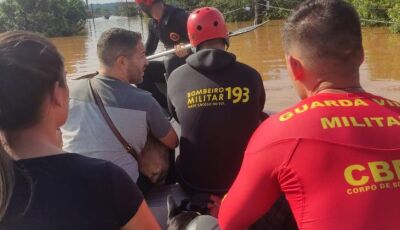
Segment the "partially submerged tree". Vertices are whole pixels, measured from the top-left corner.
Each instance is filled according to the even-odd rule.
[[[81,0],[6,0],[0,4],[0,31],[19,30],[25,30],[37,32],[45,34],[47,36],[69,36],[78,34],[84,28],[86,17],[85,3]]]
[[[265,0],[253,0],[254,4],[254,10],[255,14],[254,19],[255,17],[254,22],[256,24],[258,24],[262,22],[266,13],[267,8],[267,4]]]

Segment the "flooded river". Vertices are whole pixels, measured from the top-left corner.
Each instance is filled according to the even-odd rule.
[[[281,33],[282,21],[272,21],[254,31],[232,38],[229,51],[237,55],[239,60],[257,69],[263,77],[267,96],[267,100],[265,109],[268,111],[277,111],[294,104],[298,101],[293,88],[290,83],[285,65],[281,39]],[[364,47],[366,56],[365,61],[361,68],[361,77],[363,86],[369,91],[376,94],[400,101],[400,34],[393,34],[385,28],[363,28]],[[97,40],[102,32],[113,27],[119,27],[141,32],[143,32],[144,41],[147,37],[146,22],[136,18],[116,17],[112,16],[109,20],[102,18],[87,21],[87,35],[81,36],[57,38],[51,39],[59,49],[65,58],[66,68],[69,76],[76,76],[94,72],[98,66],[96,51],[96,46]],[[249,22],[228,24],[231,31],[250,25]],[[159,51],[163,50],[162,46],[159,46]]]

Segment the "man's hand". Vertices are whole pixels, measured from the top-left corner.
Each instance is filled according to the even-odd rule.
[[[186,48],[183,47],[186,46],[182,43],[178,45],[175,45],[175,52],[176,56],[180,57],[178,58],[183,58],[189,55],[189,50]]]

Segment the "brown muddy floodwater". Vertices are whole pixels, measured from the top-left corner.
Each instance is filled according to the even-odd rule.
[[[291,85],[285,65],[281,39],[281,30],[283,23],[282,21],[271,21],[254,31],[232,38],[229,51],[237,55],[239,61],[243,62],[257,69],[263,77],[267,96],[267,100],[265,110],[275,112],[292,105],[299,100],[296,95],[294,90]],[[363,35],[364,45],[366,57],[365,61],[361,68],[361,78],[364,88],[373,93],[399,101],[400,101],[400,34],[393,34],[386,28],[363,28]],[[57,38],[51,39],[62,53],[65,59],[66,67],[69,76],[78,76],[93,72],[97,69],[98,65],[96,53],[96,46],[97,40],[102,32],[110,28],[117,27],[125,28],[143,33],[144,42],[147,36],[146,22],[141,23],[140,18],[135,18],[117,17],[113,16],[108,20],[101,18],[97,18],[93,21],[89,20],[87,24],[87,35],[81,36]],[[228,28],[232,31],[250,25],[250,22],[230,23]],[[159,51],[164,50],[160,44]]]

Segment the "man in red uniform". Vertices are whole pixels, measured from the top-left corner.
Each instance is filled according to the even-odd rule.
[[[359,68],[364,59],[360,23],[357,13],[351,5],[341,0],[310,0],[301,4],[288,20],[284,29],[284,44],[288,69],[295,86],[303,101],[293,107],[273,116],[261,125],[253,135],[247,148],[240,172],[222,204],[219,216],[219,222],[223,230],[245,229],[266,212],[280,195],[284,193],[294,214],[299,229],[347,230],[398,229],[398,209],[400,202],[400,103],[367,93],[361,87],[359,81]]]

